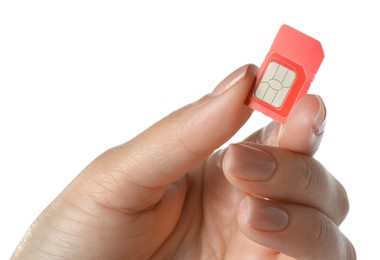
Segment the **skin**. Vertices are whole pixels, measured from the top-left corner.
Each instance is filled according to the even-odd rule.
[[[325,107],[320,96],[306,95],[294,106],[284,126],[273,122],[241,142],[222,150],[214,151],[233,136],[248,119],[252,112],[244,103],[256,78],[257,68],[253,65],[246,65],[234,72],[219,84],[212,93],[174,112],[128,142],[104,152],[89,165],[78,176],[41,214],[32,225],[13,254],[12,259],[355,259],[355,251],[348,239],[340,232],[339,226],[348,213],[348,200],[344,188],[321,164],[312,157],[317,150],[322,138],[326,119]]]

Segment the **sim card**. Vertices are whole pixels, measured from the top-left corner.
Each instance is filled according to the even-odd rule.
[[[311,83],[323,60],[324,54],[322,47],[319,41],[287,25],[282,25],[258,73],[258,80],[252,92],[249,102],[250,107],[263,113],[281,123],[285,123],[288,115],[294,104],[303,96],[307,93]]]

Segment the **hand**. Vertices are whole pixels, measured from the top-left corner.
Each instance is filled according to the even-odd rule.
[[[307,95],[297,103],[284,126],[273,123],[255,133],[242,143],[230,145],[228,149],[213,152],[230,138],[248,119],[252,112],[244,102],[255,80],[257,68],[251,64],[237,70],[219,84],[213,93],[173,113],[128,142],[105,152],[90,164],[46,209],[32,225],[13,255],[13,259],[221,259],[332,259],[355,259],[355,254],[352,245],[339,230],[338,226],[344,219],[348,210],[348,202],[344,189],[312,155],[317,149],[322,136],[326,112],[320,97]]]

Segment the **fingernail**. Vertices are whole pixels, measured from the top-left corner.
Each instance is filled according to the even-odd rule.
[[[267,200],[252,198],[251,196],[246,198],[248,205],[248,216],[247,220],[250,227],[257,230],[264,231],[274,232],[283,230],[288,224],[289,218],[288,214],[284,209],[272,202]]]
[[[320,96],[316,95],[315,97],[317,100],[319,104],[319,108],[318,112],[313,121],[312,126],[314,135],[318,136],[322,134],[324,131],[326,124],[326,108],[322,99]]]
[[[217,86],[212,92],[210,95],[211,96],[217,96],[221,94],[233,86],[239,81],[245,77],[249,65],[244,65],[246,66],[243,66],[233,72],[217,85]]]
[[[230,174],[237,178],[250,181],[263,181],[268,179],[272,176],[275,171],[277,166],[275,160],[271,155],[264,151],[255,147],[250,146],[243,144],[234,144],[229,147],[230,156],[229,160],[229,168]]]

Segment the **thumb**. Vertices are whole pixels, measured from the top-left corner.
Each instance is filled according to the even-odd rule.
[[[90,187],[88,191],[92,194],[103,194],[100,199],[108,206],[126,209],[143,210],[157,203],[163,195],[168,185],[176,181],[234,135],[248,119],[252,112],[244,103],[256,77],[257,69],[254,65],[247,65],[238,69],[221,82],[212,93],[191,104],[179,109],[155,124],[129,142],[107,151],[89,165],[77,180],[80,190]],[[105,197],[103,191],[108,191]],[[87,183],[97,184],[91,186]],[[102,192],[97,191],[100,187]]]

